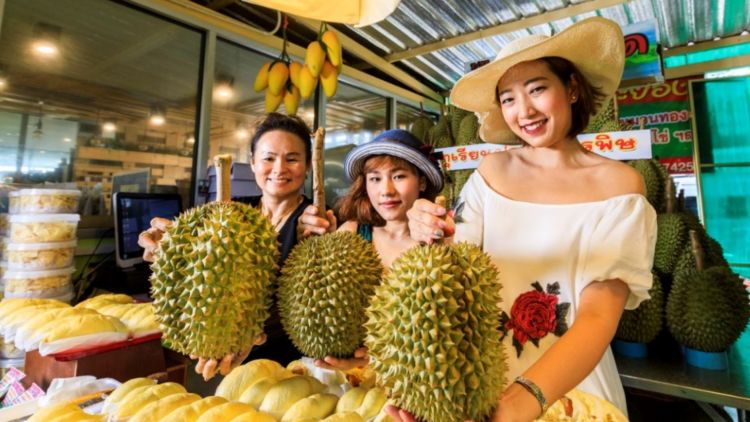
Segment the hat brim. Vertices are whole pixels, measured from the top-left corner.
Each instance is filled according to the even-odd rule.
[[[347,156],[344,163],[345,171],[350,180],[354,180],[357,176],[362,173],[365,161],[369,158],[376,155],[388,155],[398,157],[414,165],[426,176],[427,180],[431,186],[431,190],[437,193],[443,189],[443,178],[440,170],[437,165],[426,158],[422,153],[400,143],[386,140],[372,142],[358,146],[351,150]]]
[[[594,114],[608,103],[619,85],[623,73],[625,57],[623,34],[618,24],[608,19],[597,17],[593,17],[576,23],[557,34],[525,49],[495,60],[465,75],[456,83],[451,92],[451,102],[460,108],[479,113],[480,126],[479,135],[485,142],[496,143],[518,143],[517,137],[505,123],[500,106],[496,100],[497,83],[507,70],[519,63],[531,61],[546,57],[561,57],[573,63],[588,81],[606,96],[605,100],[595,108]]]

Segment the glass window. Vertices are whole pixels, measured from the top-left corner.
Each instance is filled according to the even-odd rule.
[[[378,134],[386,129],[386,114],[387,98],[361,89],[345,83],[340,82],[335,96],[329,99],[326,110],[325,173],[326,202],[329,206],[333,206],[337,198],[345,194],[350,185],[350,181],[346,177],[343,170],[343,163],[347,153],[355,146],[368,142]]]
[[[53,5],[47,0],[6,0],[0,39],[0,96],[0,147],[3,153],[0,159],[0,176],[4,182],[23,184],[46,182],[70,182],[85,191],[103,195],[103,204],[108,204],[114,175],[150,168],[151,191],[178,191],[186,204],[190,198],[190,186],[202,43],[202,33],[119,2],[96,0],[56,0]]]
[[[266,116],[265,107],[265,90],[257,94],[254,90],[255,77],[263,64],[274,59],[226,40],[217,39],[213,99],[208,161],[217,154],[227,153],[232,155],[234,162],[247,166],[250,161],[250,141],[254,133],[255,126]],[[297,113],[308,125],[312,130],[314,119],[314,103],[312,99],[301,100]],[[253,180],[248,180],[246,184],[232,185],[235,189],[240,188],[240,192],[233,192],[233,195],[243,196],[260,194]],[[277,112],[286,113],[283,101]],[[252,173],[248,169],[242,173],[252,177]],[[212,162],[207,162],[204,166],[212,165]]]
[[[432,119],[434,123],[437,122],[437,117],[434,113],[430,113],[422,111],[421,112],[419,108],[398,102],[397,105],[397,128],[400,129],[409,130],[413,122],[419,117],[425,115]]]

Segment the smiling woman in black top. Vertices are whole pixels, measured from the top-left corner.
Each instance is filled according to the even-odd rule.
[[[257,183],[262,192],[261,196],[232,198],[235,201],[247,203],[259,209],[271,222],[277,232],[280,245],[279,269],[292,249],[298,242],[297,227],[299,217],[311,201],[302,195],[302,187],[311,162],[311,149],[310,130],[300,118],[272,112],[258,125],[251,142],[252,161],[251,166]],[[223,365],[214,360],[207,361],[200,359],[195,371],[203,374],[205,379],[212,378],[219,366],[222,373],[245,360],[264,358],[275,360],[283,365],[302,356],[292,343],[282,328],[274,294],[272,308],[265,326],[266,342],[253,349],[249,356],[230,356],[225,359],[232,359],[232,365]],[[139,244],[145,249],[144,259],[152,261],[154,252],[165,229],[172,223],[168,220],[156,218],[152,223],[152,228],[140,235]]]

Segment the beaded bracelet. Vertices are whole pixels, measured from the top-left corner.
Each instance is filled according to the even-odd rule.
[[[538,402],[541,408],[541,412],[540,416],[545,414],[548,408],[548,404],[540,388],[532,381],[522,376],[518,376],[514,381],[526,389],[529,393],[533,395]]]

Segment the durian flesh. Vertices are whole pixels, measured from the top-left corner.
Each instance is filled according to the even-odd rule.
[[[379,383],[388,389],[393,403],[411,412],[417,419],[433,422],[452,422],[468,420],[483,420],[496,408],[505,380],[506,365],[498,328],[500,313],[500,285],[497,271],[486,254],[475,246],[465,243],[453,245],[432,245],[412,248],[395,261],[391,271],[376,290],[367,313],[368,317],[366,342]]]
[[[151,276],[153,303],[167,345],[180,353],[218,359],[230,353],[238,353],[249,349],[258,335],[262,333],[263,325],[268,316],[272,289],[279,254],[275,231],[268,220],[255,209],[246,204],[213,202],[190,210],[180,215],[166,232],[156,253]]]

